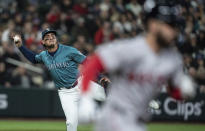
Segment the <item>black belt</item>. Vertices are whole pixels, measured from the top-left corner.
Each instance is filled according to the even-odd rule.
[[[78,81],[76,81],[72,86],[68,87],[60,87],[57,89],[61,90],[62,88],[71,89],[75,87],[78,83]]]

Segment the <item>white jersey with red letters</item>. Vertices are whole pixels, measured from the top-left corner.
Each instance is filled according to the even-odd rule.
[[[166,83],[170,79],[175,86],[179,85],[181,75],[183,75],[182,64],[182,60],[180,54],[176,50],[172,48],[162,49],[160,52],[156,53],[149,47],[144,36],[139,36],[131,39],[121,40],[115,41],[109,44],[104,45],[98,48],[96,52],[105,68],[111,75],[111,79],[112,83],[104,110],[105,115],[102,114],[103,117],[99,124],[101,126],[98,130],[102,131],[106,130],[109,131],[113,130],[124,131],[123,129],[131,131],[137,130],[140,126],[136,126],[138,121],[146,119],[147,115],[146,111],[149,103],[161,90],[162,85]],[[104,125],[110,125],[108,128],[103,125],[104,122],[109,122]],[[142,126],[141,130],[144,130],[144,126]],[[121,117],[117,116],[121,114]],[[124,126],[120,126],[121,123]],[[127,124],[127,126],[124,125]]]

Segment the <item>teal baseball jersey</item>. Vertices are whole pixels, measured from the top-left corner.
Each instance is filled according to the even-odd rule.
[[[46,51],[43,51],[39,54],[35,56],[35,60],[39,63],[44,63],[45,65],[48,69],[52,77],[56,87],[58,88],[61,87],[69,87],[77,80],[79,72],[78,71],[78,64],[82,63],[85,59],[85,57],[81,52],[76,49],[72,47],[60,44],[56,52],[53,56],[48,53],[50,52]]]

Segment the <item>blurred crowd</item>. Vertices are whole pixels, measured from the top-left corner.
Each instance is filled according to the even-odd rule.
[[[58,34],[58,39],[60,43],[73,46],[82,52],[83,54],[88,55],[94,51],[95,47],[103,43],[118,39],[136,36],[144,30],[143,20],[144,18],[143,7],[142,7],[144,0],[65,0],[0,0],[0,83],[1,87],[22,87],[26,88],[37,87],[46,87],[51,88],[54,86],[47,70],[41,65],[35,65],[35,68],[43,68],[43,72],[38,72],[33,70],[32,66],[25,66],[24,63],[30,63],[21,55],[12,42],[12,35],[16,33],[21,34],[24,41],[24,46],[37,53],[43,50],[43,46],[41,44],[41,31],[49,27],[57,30]],[[180,33],[176,43],[176,47],[183,55],[185,65],[184,70],[194,78],[200,86],[201,91],[205,92],[205,65],[204,61],[205,55],[205,0],[178,0],[181,6],[181,12],[180,14],[182,19]]]

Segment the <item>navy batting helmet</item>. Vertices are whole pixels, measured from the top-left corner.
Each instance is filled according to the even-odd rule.
[[[176,0],[146,0],[144,4],[145,20],[146,23],[149,19],[156,19],[164,22],[174,27],[179,27],[180,24],[181,26],[182,18],[180,16],[181,6],[179,4]]]

